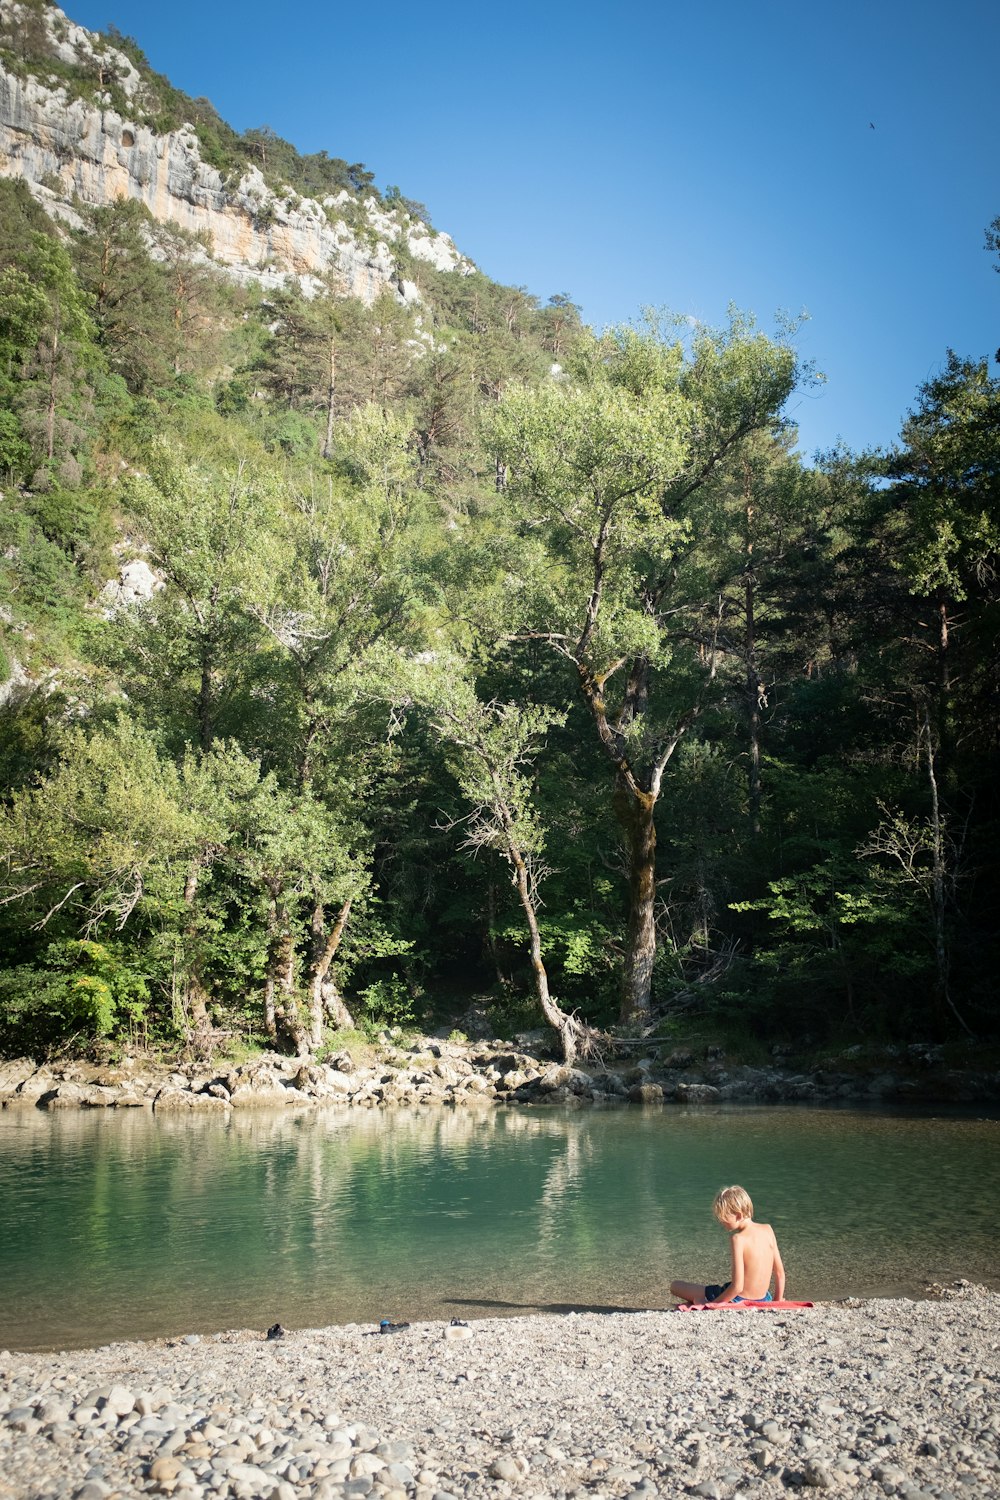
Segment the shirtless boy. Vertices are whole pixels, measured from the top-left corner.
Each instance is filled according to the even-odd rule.
[[[720,1223],[731,1234],[731,1280],[723,1285],[699,1284],[676,1280],[671,1283],[671,1294],[683,1302],[719,1305],[731,1302],[770,1301],[772,1276],[775,1284],[775,1300],[783,1301],[785,1288],[785,1271],[771,1225],[754,1223],[753,1203],[744,1188],[731,1185],[720,1190],[713,1203],[713,1212]]]

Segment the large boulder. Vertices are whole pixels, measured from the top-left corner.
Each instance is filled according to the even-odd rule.
[[[20,1059],[0,1060],[0,1091],[12,1091],[36,1072],[36,1065],[32,1058],[21,1058]]]
[[[646,1105],[653,1104],[662,1104],[664,1096],[662,1086],[656,1082],[647,1081],[639,1083],[633,1083],[628,1090],[628,1097],[630,1101]]]
[[[625,1096],[628,1091],[627,1085],[620,1074],[609,1071],[602,1071],[595,1074],[592,1079],[594,1090],[608,1095]]]
[[[0,1105],[15,1101],[19,1092],[37,1070],[32,1059],[17,1059],[8,1061],[0,1061]]]
[[[82,1088],[79,1103],[82,1108],[112,1108],[116,1106],[119,1098],[119,1092],[117,1088],[95,1084]]]
[[[86,1089],[83,1086],[72,1081],[63,1081],[57,1083],[39,1096],[36,1101],[38,1107],[49,1110],[68,1109],[79,1109]]]
[[[674,1095],[677,1102],[689,1104],[706,1104],[718,1102],[721,1097],[720,1090],[713,1085],[693,1083],[679,1083],[676,1087]]]
[[[312,1102],[310,1096],[292,1087],[286,1087],[282,1082],[263,1080],[242,1082],[231,1091],[229,1103],[236,1109],[284,1107],[292,1103],[306,1104]]]
[[[194,1112],[205,1113],[225,1113],[228,1109],[227,1100],[202,1093],[193,1093],[188,1089],[167,1085],[158,1092],[153,1102],[154,1111],[161,1114]]]
[[[53,1073],[45,1067],[41,1067],[32,1073],[17,1086],[14,1096],[14,1103],[35,1104],[45,1095],[57,1088],[57,1081]]]

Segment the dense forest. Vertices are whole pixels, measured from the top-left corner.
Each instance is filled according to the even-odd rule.
[[[0,1048],[8,1053],[96,1047],[266,1045],[321,1050],[347,1027],[461,1025],[473,1001],[501,1031],[551,1021],[569,1054],[602,1033],[719,1034],[745,1046],[992,1038],[996,1027],[998,864],[1000,386],[983,358],[942,351],[941,373],[918,390],[893,451],[800,459],[786,409],[813,376],[796,357],[794,327],[766,331],[738,312],[719,330],[657,316],[595,335],[567,295],[540,300],[487,279],[408,265],[423,301],[409,308],[388,291],[371,307],[328,289],[267,291],[225,279],[195,241],[129,202],[85,211],[82,231],[56,226],[21,183],[0,181]],[[225,164],[257,158],[301,191],[374,191],[362,165],[300,156],[267,130],[238,138],[199,100],[202,143]],[[159,79],[157,128],[168,128],[183,99]]]

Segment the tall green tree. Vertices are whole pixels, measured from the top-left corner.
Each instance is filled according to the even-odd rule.
[[[85,449],[87,426],[94,418],[94,385],[103,373],[103,362],[95,349],[95,331],[89,298],[79,282],[67,249],[47,233],[33,231],[30,250],[2,273],[0,316],[0,349],[5,345],[8,379],[17,374],[17,387],[11,391],[13,407],[36,464],[35,483],[48,484],[56,477],[77,483],[81,473],[79,458]]]
[[[792,350],[737,319],[722,334],[700,332],[687,359],[679,342],[626,329],[591,347],[574,380],[506,392],[490,425],[490,438],[509,470],[512,519],[531,567],[519,566],[521,597],[514,595],[520,629],[545,639],[570,665],[613,774],[614,806],[625,840],[630,902],[621,1015],[630,1020],[649,1013],[655,952],[656,808],[668,762],[711,698],[719,664],[718,616],[711,614],[717,579],[708,590],[697,546],[698,507],[715,472],[752,433],[774,427],[798,373]]]
[[[78,235],[74,249],[80,280],[90,300],[98,341],[111,369],[122,376],[132,391],[145,393],[166,383],[174,371],[171,350],[177,343],[171,336],[173,308],[164,268],[151,258],[152,222],[147,209],[136,200],[121,199],[110,206],[93,209],[87,231]]]
[[[992,781],[986,767],[996,752],[1000,723],[996,710],[998,677],[996,644],[1000,634],[1000,591],[996,588],[1000,555],[1000,383],[989,376],[986,361],[963,360],[950,351],[943,372],[920,389],[918,402],[902,427],[902,446],[877,466],[889,483],[876,494],[880,528],[889,540],[894,565],[905,586],[905,611],[900,619],[904,668],[892,692],[908,735],[907,762],[914,772],[909,807],[896,807],[882,823],[871,845],[915,879],[924,866],[935,957],[935,989],[940,1006],[965,1027],[966,1022],[951,990],[952,950],[963,926],[960,873],[964,851],[979,848],[995,814]]]
[[[532,797],[531,761],[538,745],[558,717],[550,710],[535,706],[481,701],[459,664],[438,660],[422,685],[430,703],[434,730],[448,750],[450,762],[469,811],[457,821],[463,830],[463,847],[474,854],[482,850],[494,851],[507,863],[528,933],[530,958],[535,990],[542,1015],[559,1039],[565,1062],[571,1066],[580,1052],[590,1052],[598,1037],[592,1028],[562,1008],[551,991],[543,953],[543,941],[539,918],[540,888],[546,869],[544,859],[545,831]]]
[[[268,641],[266,688],[283,731],[271,737],[270,756],[291,796],[315,808],[317,859],[325,846],[323,817],[351,830],[350,847],[368,870],[378,843],[379,784],[389,755],[390,730],[383,687],[387,661],[397,652],[414,649],[419,640],[420,555],[426,544],[408,421],[371,404],[355,411],[337,428],[333,473],[307,470],[288,483],[274,526],[272,569],[247,606]],[[359,877],[342,890],[324,878],[320,861],[311,874],[304,851],[299,857],[308,899],[310,1034],[317,1044],[324,1007],[341,1023],[350,1019],[332,977],[331,964],[368,883]],[[272,919],[284,935],[286,954],[295,952],[294,905],[276,903]]]
[[[273,565],[272,547],[279,500],[277,481],[260,454],[245,453],[193,456],[166,438],[154,441],[145,470],[130,477],[127,488],[130,507],[164,586],[139,610],[122,614],[109,634],[109,646],[141,702],[144,698],[178,744],[190,739],[207,751],[216,738],[230,734],[247,703],[239,695],[255,668],[254,654],[263,641],[250,605],[264,590]]]

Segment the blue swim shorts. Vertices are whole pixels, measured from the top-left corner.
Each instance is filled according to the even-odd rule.
[[[730,1283],[718,1284],[707,1285],[705,1289],[705,1302],[713,1302],[727,1290]],[[762,1298],[750,1299],[738,1296],[731,1299],[735,1304],[747,1301],[769,1302],[773,1300],[769,1290]]]

